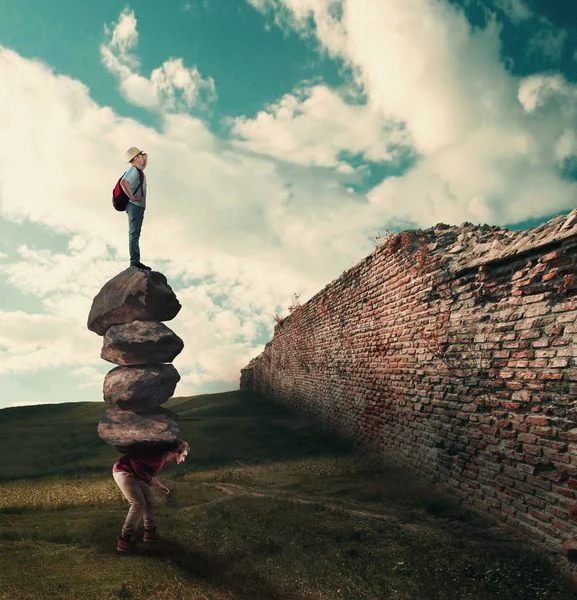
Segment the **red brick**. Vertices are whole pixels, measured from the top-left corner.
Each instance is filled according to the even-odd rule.
[[[542,263],[547,263],[558,259],[562,257],[563,255],[562,251],[558,250],[556,250],[542,257],[541,260]]]
[[[572,489],[568,489],[567,487],[559,486],[553,486],[553,491],[557,494],[564,496],[568,498],[575,498],[576,494]],[[573,489],[577,489],[577,485],[575,485]],[[569,486],[569,487],[573,487],[574,486]]]
[[[532,516],[538,519],[543,522],[550,522],[552,519],[551,515],[548,515],[539,511],[535,510],[530,510],[529,513]]]
[[[531,427],[530,432],[540,437],[555,437],[558,431],[556,428],[546,427]]]

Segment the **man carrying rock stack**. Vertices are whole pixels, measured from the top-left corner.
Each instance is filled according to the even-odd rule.
[[[126,153],[126,158],[129,164],[131,165],[122,178],[120,184],[127,195],[129,200],[126,210],[128,216],[129,238],[130,265],[143,270],[152,270],[140,262],[140,252],[139,241],[146,205],[146,178],[144,174],[144,170],[147,164],[147,154],[142,152],[138,147],[131,147]]]
[[[179,313],[181,305],[164,275],[157,271],[128,268],[108,281],[94,298],[87,321],[87,328],[103,337],[101,358],[116,365],[104,378],[103,397],[107,407],[97,427],[98,434],[103,441],[125,454],[113,467],[114,479],[131,506],[117,546],[119,552],[135,552],[134,535],[142,517],[144,517],[144,542],[159,541],[155,528],[153,498],[150,486],[156,486],[164,495],[170,492],[155,478],[167,462],[181,463],[190,449],[188,444],[179,439],[178,414],[162,407],[173,395],[180,376],[172,362],[185,346],[183,340],[164,324]]]

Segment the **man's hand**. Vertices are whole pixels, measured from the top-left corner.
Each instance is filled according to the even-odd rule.
[[[170,490],[159,482],[157,478],[152,478],[151,483],[151,485],[155,485],[159,490],[162,494],[167,495],[170,493]]]
[[[142,196],[135,196],[137,195],[133,196],[132,200],[141,202],[143,198]]]

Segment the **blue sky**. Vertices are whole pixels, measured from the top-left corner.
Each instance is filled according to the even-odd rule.
[[[234,2],[191,0],[80,3],[69,0],[0,0],[0,391],[0,406],[102,399],[102,377],[113,366],[99,359],[101,339],[84,326],[92,299],[105,281],[127,266],[126,218],[111,209],[110,192],[124,167],[123,151],[135,144],[149,151],[149,199],[142,237],[143,260],[167,275],[184,308],[170,325],[185,341],[185,351],[174,361],[182,376],[177,395],[236,389],[240,369],[272,336],[275,312],[284,316],[295,292],[305,300],[373,250],[375,236],[387,227],[399,229],[469,221],[525,229],[577,206],[577,8],[572,0],[414,0],[241,0]]]

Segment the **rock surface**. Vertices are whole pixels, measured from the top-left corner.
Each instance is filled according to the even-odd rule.
[[[136,321],[120,325],[114,325],[109,328],[106,333],[100,358],[121,366],[172,362],[177,355],[181,352],[184,346],[183,340],[164,324],[154,321]]]
[[[151,410],[159,406],[165,402],[173,395],[176,385],[180,379],[180,375],[174,366],[170,364],[156,364],[142,367],[134,366],[123,366],[114,368],[105,376],[104,385],[104,401],[122,410],[131,410],[137,412],[143,412]]]
[[[175,441],[178,437],[179,430],[177,422],[177,414],[167,409],[160,408],[144,413],[135,413],[131,411],[125,411],[115,408],[107,408],[98,426],[98,434],[103,441],[123,451],[133,446]]]
[[[448,269],[454,273],[500,261],[556,243],[575,234],[577,227],[577,209],[568,216],[558,216],[533,228],[525,230],[511,230],[496,226],[478,226],[471,223],[464,223],[457,227],[440,224],[423,232],[426,237],[433,235],[436,248],[429,246],[428,251],[449,258]]]
[[[168,284],[165,276],[161,273],[153,271],[143,271],[130,266],[106,283],[94,299],[90,312],[87,325],[89,330],[103,336],[109,327],[138,320],[143,321],[165,321],[173,319],[178,313],[181,306],[172,289]]]

